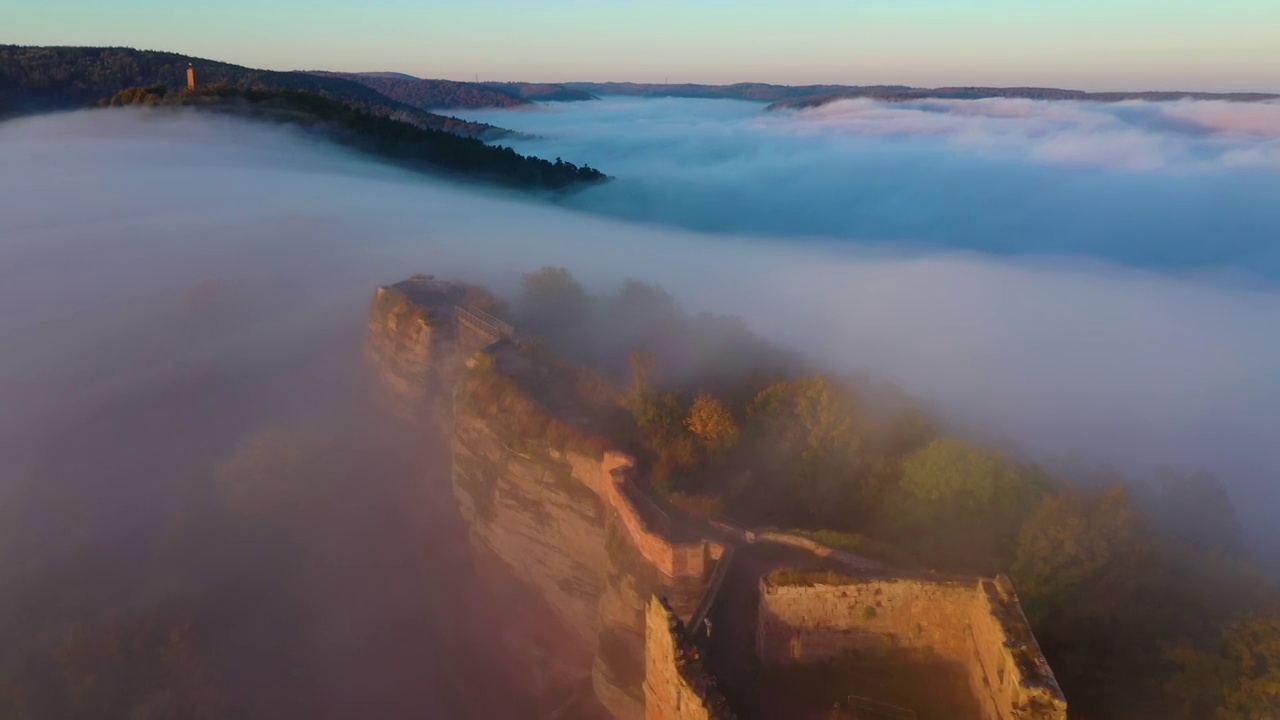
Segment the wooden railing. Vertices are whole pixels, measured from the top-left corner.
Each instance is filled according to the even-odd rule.
[[[627,477],[618,486],[623,499],[629,503],[642,521],[658,534],[673,542],[677,541],[676,526],[669,514],[660,507],[655,500],[642,490],[632,478]]]
[[[723,551],[697,609],[691,617],[688,627],[691,634],[700,645],[708,639],[703,624],[717,600],[720,591],[733,559],[734,549],[730,546]]]
[[[474,330],[488,337],[494,342],[500,339],[514,337],[515,331],[513,326],[500,320],[492,315],[477,308],[464,306],[456,306],[456,314],[459,322],[466,324]]]

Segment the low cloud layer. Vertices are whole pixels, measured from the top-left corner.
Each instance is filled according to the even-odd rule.
[[[759,104],[729,101],[611,98],[602,102],[552,106],[533,111],[473,113],[468,116],[541,136],[517,143],[518,150],[588,162],[618,177],[612,185],[588,191],[572,201],[575,206],[620,217],[699,230],[791,237],[799,234],[877,244],[892,251],[962,249],[1006,255],[1074,256],[1180,273],[1208,274],[1244,270],[1274,279],[1280,276],[1280,254],[1275,245],[1280,209],[1280,105],[1199,101],[1109,104],[1001,99],[973,101],[934,100],[894,103],[852,99],[804,111],[764,112]]]
[[[1215,470],[1231,485],[1241,512],[1259,532],[1279,499],[1280,464],[1272,446],[1280,426],[1279,292],[1266,277],[1244,287],[1107,262],[1105,253],[1075,260],[997,256],[950,248],[888,254],[884,245],[696,232],[627,223],[528,199],[430,181],[373,164],[284,131],[227,120],[110,111],[52,116],[0,124],[0,435],[5,446],[29,445],[69,407],[92,405],[97,395],[154,384],[168,369],[163,362],[109,366],[113,344],[146,342],[169,326],[160,321],[215,287],[253,317],[227,336],[187,347],[211,365],[230,369],[287,352],[340,327],[357,327],[374,286],[418,272],[466,276],[510,289],[524,270],[547,264],[565,265],[594,287],[633,277],[664,285],[693,309],[740,315],[761,334],[793,344],[841,370],[862,369],[937,402],[950,416],[990,437],[1007,437],[1045,458],[1077,453],[1138,471],[1162,463]],[[781,138],[754,151],[709,141],[682,122],[663,122],[662,100],[648,121],[608,103],[591,110],[603,134],[614,111],[630,117],[609,148],[584,125],[571,126],[554,113],[529,113],[527,123],[560,122],[561,139],[537,141],[621,176],[612,186],[569,202],[593,207],[621,201],[628,188],[659,217],[681,225],[677,210],[720,198],[702,213],[784,214],[758,231],[803,233],[804,189],[822,184],[798,179],[799,190],[762,181],[769,173],[807,168],[831,185],[813,203],[844,201],[851,228],[865,213],[909,216],[943,236],[957,229],[944,221],[960,213],[960,170],[999,162],[928,152],[924,145],[877,155],[871,138],[857,136],[854,146],[870,153],[859,166],[841,168],[843,145],[829,163],[803,138],[805,121],[749,117],[737,104],[716,104],[708,112],[706,134],[720,138],[727,124],[748,135]],[[1189,171],[1140,177],[1205,195],[1197,206],[1219,201],[1211,219],[1245,203],[1248,217],[1216,229],[1210,238],[1232,248],[1236,268],[1254,270],[1250,253],[1277,252],[1259,233],[1276,209],[1260,206],[1273,175],[1250,176],[1253,195],[1229,196],[1221,187],[1245,182],[1245,175],[1202,176]],[[1132,234],[1134,244],[1159,243],[1140,222],[1165,196],[1110,198],[1096,189],[1084,194],[1062,236]],[[1027,196],[1010,177],[996,182],[970,184],[971,204],[988,215],[986,225],[1025,226]],[[1132,172],[1091,174],[1038,162],[1017,162],[1014,173],[1044,182],[1052,171],[1063,186],[1134,182]],[[931,197],[926,189],[941,175],[951,194]],[[914,185],[901,175],[904,162],[919,171]],[[655,180],[663,168],[672,172],[668,191]],[[872,172],[877,157],[900,174]],[[588,158],[568,150],[594,147]]]

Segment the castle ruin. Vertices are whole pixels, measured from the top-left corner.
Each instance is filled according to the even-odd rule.
[[[482,288],[418,277],[378,290],[370,314],[368,355],[398,412],[408,420],[441,426],[453,436],[453,491],[478,551],[490,554],[553,611],[594,660],[589,667],[563,668],[568,682],[585,686],[612,717],[634,720],[725,720],[732,718],[890,718],[900,720],[1066,720],[1066,704],[1007,579],[958,577],[902,571],[777,530],[740,528],[686,518],[651,495],[631,458],[592,434],[566,392],[549,387],[549,361],[502,321],[500,304]]]

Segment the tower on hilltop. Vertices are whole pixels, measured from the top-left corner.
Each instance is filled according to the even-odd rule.
[[[189,63],[187,70],[187,90],[193,92],[196,90],[196,81],[195,72],[193,64]]]

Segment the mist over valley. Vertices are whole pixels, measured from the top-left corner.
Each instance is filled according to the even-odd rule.
[[[18,116],[0,122],[0,646],[0,718],[175,717],[621,718],[650,702],[653,595],[673,618],[673,649],[703,658],[740,717],[777,716],[766,702],[742,703],[743,668],[724,662],[742,596],[767,586],[825,587],[835,557],[920,582],[1013,573],[1028,615],[1006,579],[977,581],[1023,640],[989,644],[1026,655],[1049,696],[1090,717],[1259,719],[1268,697],[1236,663],[1245,637],[1268,637],[1279,553],[1280,462],[1272,446],[1280,428],[1280,106],[1275,101],[843,98],[790,108],[737,99],[603,95],[591,100],[575,84],[426,82],[411,76],[281,73],[280,89],[233,85],[245,68],[224,66],[231,84],[208,89],[124,88],[111,107]],[[823,548],[822,576],[787,575],[796,547],[758,551],[752,526],[776,526]],[[644,526],[609,503],[622,449],[663,521]],[[678,558],[687,523],[699,531],[701,575],[665,575],[648,542]],[[578,487],[573,442],[594,443],[605,436],[600,486]],[[441,410],[448,423],[405,423],[387,393]],[[597,428],[583,440],[527,408],[539,404]],[[798,674],[784,690],[826,702],[827,685]],[[985,717],[982,709],[921,705],[920,717]],[[731,598],[691,614],[690,588]],[[464,317],[493,333],[471,347],[462,341]],[[446,118],[424,114],[442,93],[456,101]],[[879,687],[895,704],[913,697],[888,679]],[[930,639],[935,617],[923,617],[906,636]],[[449,126],[486,139],[457,145]],[[892,608],[854,613],[866,625]],[[391,86],[398,100],[364,95]]]

